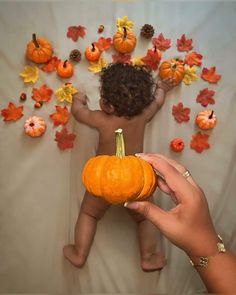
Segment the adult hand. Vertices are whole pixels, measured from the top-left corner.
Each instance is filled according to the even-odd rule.
[[[174,244],[185,251],[190,256],[206,256],[213,255],[218,251],[216,246],[218,239],[210,215],[208,205],[204,194],[200,187],[195,182],[191,176],[186,178],[182,174],[187,170],[175,161],[167,158],[159,154],[140,154],[139,156],[151,164],[158,173],[158,185],[161,190],[171,196],[176,206],[169,211],[165,211],[156,205],[146,201],[140,202],[129,202],[126,207],[144,215],[148,219]]]

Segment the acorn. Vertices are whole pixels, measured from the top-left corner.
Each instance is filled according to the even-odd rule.
[[[104,30],[104,25],[100,25],[98,28],[97,32],[100,33],[102,33]]]
[[[153,26],[149,24],[145,24],[141,29],[141,36],[147,39],[149,39],[153,37],[155,31],[154,30]]]
[[[26,93],[22,92],[24,93],[21,93],[20,98],[21,101],[25,101],[27,98],[27,97]]]

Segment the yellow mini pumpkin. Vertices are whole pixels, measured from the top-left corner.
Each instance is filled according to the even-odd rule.
[[[114,34],[113,39],[113,45],[115,49],[116,50],[121,53],[128,53],[134,50],[134,49],[136,45],[136,38],[135,34],[131,31],[126,31],[128,30],[124,27],[123,26],[123,31],[118,31]]]
[[[174,59],[169,59],[167,60],[162,62],[159,68],[159,75],[161,79],[168,78],[172,78],[174,82],[179,83],[183,80],[184,74],[184,65],[182,60]]]
[[[24,129],[26,134],[32,137],[38,137],[42,135],[43,135],[46,130],[46,124],[43,118],[35,116],[31,116],[25,121],[24,125]]]
[[[36,63],[45,63],[49,61],[53,54],[53,48],[50,42],[47,41],[44,37],[40,37],[36,38],[36,34],[33,34],[32,36],[32,40],[27,44],[26,53],[27,58]]]
[[[115,131],[116,137],[116,155],[111,156],[107,155],[99,155],[88,160],[84,167],[82,174],[82,180],[87,190],[95,196],[100,197],[113,204],[118,204],[133,200],[143,200],[152,194],[156,188],[156,175],[151,165],[142,159],[133,155],[125,156],[124,144],[122,130],[120,129]]]
[[[205,130],[214,128],[217,122],[217,120],[216,115],[215,115],[213,110],[204,110],[200,112],[199,112],[196,117],[195,121],[197,126],[202,129]]]

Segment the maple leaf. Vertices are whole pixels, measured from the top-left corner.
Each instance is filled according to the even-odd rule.
[[[56,112],[49,115],[49,117],[53,120],[54,124],[54,126],[57,126],[61,124],[62,125],[66,125],[69,119],[69,112],[67,107],[65,105],[64,108],[60,106],[55,106],[56,110]]]
[[[32,91],[32,97],[35,101],[40,102],[46,102],[50,101],[51,97],[53,93],[53,90],[49,88],[48,87],[46,84],[44,84],[39,88],[33,88]]]
[[[163,34],[161,32],[158,37],[156,37],[152,38],[152,44],[158,49],[164,51],[169,48],[171,47],[171,40],[169,39],[164,38]]]
[[[58,146],[60,150],[64,150],[68,148],[73,148],[74,144],[74,141],[76,137],[76,135],[72,133],[69,134],[67,128],[64,128],[60,131],[56,131],[55,139],[53,139],[57,142],[57,146]]]
[[[196,99],[196,102],[201,104],[204,107],[208,106],[208,104],[215,104],[215,101],[213,97],[215,95],[215,91],[211,90],[207,89],[209,88],[205,88],[201,90],[200,91]]]
[[[192,43],[192,39],[186,39],[186,37],[184,33],[179,40],[178,38],[177,41],[177,49],[180,51],[188,51],[192,49],[193,48]]]
[[[72,26],[68,27],[67,36],[67,37],[72,39],[75,43],[77,41],[79,37],[84,37],[86,32],[86,28],[80,25],[78,26]]]
[[[184,75],[183,82],[187,85],[193,84],[191,83],[199,78],[198,77],[196,74],[196,69],[193,65],[192,67],[188,66],[185,65],[184,70]]]
[[[94,43],[98,48],[101,52],[106,50],[110,48],[112,44],[112,40],[113,39],[109,38],[100,37],[97,42],[94,42]]]
[[[135,57],[131,59],[132,66],[133,65],[141,66],[144,65],[143,61],[142,60],[143,56],[139,56],[141,57]]]
[[[129,64],[131,61],[131,55],[127,54],[119,54],[115,55],[112,55],[112,62],[114,63],[118,62],[127,63]]]
[[[119,18],[116,20],[116,24],[118,31],[122,31],[123,33],[123,29],[124,27],[128,30],[132,30],[132,29],[134,25],[134,23],[133,22],[129,20],[127,16],[122,16],[124,17]]]
[[[72,103],[72,95],[79,91],[71,84],[73,83],[66,83],[61,87],[56,90],[55,91],[55,95],[57,98],[57,100],[61,102],[66,101],[70,103]]]
[[[1,115],[4,117],[4,121],[15,121],[19,119],[23,116],[23,106],[21,106],[17,107],[13,102],[9,102],[8,107],[6,109],[2,109],[1,111]]]
[[[175,119],[178,123],[185,122],[189,121],[190,117],[189,116],[191,110],[189,109],[191,108],[185,107],[184,107],[182,102],[180,102],[176,105],[173,105],[172,110],[172,115],[173,115]]]
[[[203,56],[200,54],[194,51],[190,52],[186,55],[184,62],[185,63],[189,65],[191,68],[194,65],[200,66],[202,63],[202,61],[201,60]]]
[[[141,59],[142,62],[151,69],[153,70],[157,70],[159,63],[161,59],[161,55],[160,50],[159,52],[157,48],[156,51],[152,49],[148,49],[146,56],[145,56],[142,58]]]
[[[90,62],[90,67],[89,65],[88,70],[94,73],[96,73],[101,72],[103,68],[107,66],[108,63],[104,58],[100,57],[98,61],[94,62]]]
[[[195,150],[196,152],[201,153],[205,149],[209,149],[210,147],[209,143],[208,142],[209,135],[199,132],[197,133],[192,135],[192,139],[190,143],[190,148]]]
[[[210,83],[216,83],[220,80],[221,76],[221,75],[215,73],[216,69],[215,65],[214,67],[208,68],[210,69],[204,68],[202,69],[201,78],[209,82]]]
[[[53,56],[48,62],[41,67],[41,71],[42,70],[46,72],[51,72],[55,70],[56,70],[57,67],[61,60],[59,59],[55,56]]]
[[[24,81],[24,83],[28,83],[31,82],[35,83],[38,80],[39,76],[39,71],[37,66],[33,66],[27,65],[23,68],[25,69],[21,72],[20,71],[20,76],[23,77]]]

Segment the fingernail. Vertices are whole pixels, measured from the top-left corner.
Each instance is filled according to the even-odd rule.
[[[141,157],[146,154],[143,153],[135,153],[135,156],[140,157]]]
[[[124,205],[124,207],[131,209],[137,209],[139,205],[138,202],[125,202]]]

